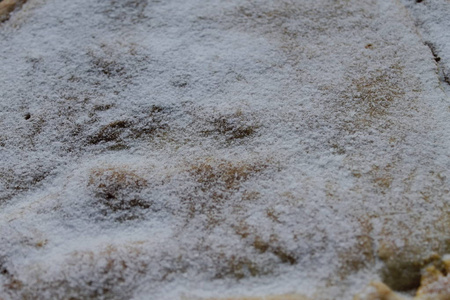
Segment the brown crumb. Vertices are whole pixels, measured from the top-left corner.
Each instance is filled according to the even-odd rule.
[[[9,19],[9,17],[10,13],[14,11],[17,8],[23,5],[26,1],[27,0],[5,0],[0,2],[0,22],[3,22]]]

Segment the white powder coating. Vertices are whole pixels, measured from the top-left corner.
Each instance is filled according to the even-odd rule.
[[[380,279],[386,261],[399,256],[427,257],[449,251],[450,105],[433,55],[418,32],[434,43],[445,71],[450,70],[448,19],[433,17],[449,10],[449,1],[403,2],[391,0],[294,1],[194,0],[187,1],[89,0],[30,0],[0,28],[0,298],[87,299],[168,299],[301,293],[317,299],[349,299],[372,279]],[[423,19],[420,29],[413,23]]]
[[[409,1],[403,0],[407,8],[409,9],[417,27],[424,41],[431,49],[438,65],[439,65],[439,76],[441,81],[445,83],[442,87],[449,95],[450,89],[450,31],[447,29],[450,28],[450,18],[448,17],[450,13],[450,6],[448,0],[423,1],[414,5],[414,1]]]

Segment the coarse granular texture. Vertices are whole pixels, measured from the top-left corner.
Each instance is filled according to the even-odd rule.
[[[397,299],[413,297],[448,299],[448,268],[445,254],[450,253],[450,99],[447,79],[450,69],[449,0],[367,0],[188,0],[30,0],[1,16],[9,16],[0,26],[0,299],[354,299]],[[0,9],[11,2],[3,0]]]

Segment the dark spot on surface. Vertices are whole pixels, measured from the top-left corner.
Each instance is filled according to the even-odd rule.
[[[156,106],[151,106],[149,110],[145,115],[138,118],[137,117],[129,120],[121,120],[115,121],[103,126],[95,133],[90,135],[87,139],[87,144],[96,145],[102,143],[117,143],[116,147],[111,150],[118,150],[125,149],[126,145],[125,140],[133,140],[143,138],[149,138],[157,136],[162,132],[168,131],[169,127],[166,120],[171,111],[167,108]]]
[[[444,82],[445,82],[450,85],[450,76],[445,74],[444,75]]]
[[[397,250],[386,247],[378,250],[378,257],[385,263],[381,271],[381,280],[393,290],[398,291],[411,291],[416,290],[421,286],[422,270],[428,266],[433,266],[441,270],[443,267],[440,257],[436,252],[432,255],[426,256],[415,254],[416,249],[410,252],[402,253],[395,252]],[[445,248],[442,252],[446,253]]]
[[[368,49],[373,49],[373,45],[370,43],[366,45],[365,48]]]
[[[6,279],[6,281],[4,285],[3,286],[8,289],[12,290],[16,290],[20,289],[23,285],[23,283],[19,280],[16,279],[14,274],[9,271],[8,269],[0,259],[0,275],[3,275]]]
[[[26,113],[24,117],[26,119],[24,120],[29,120],[31,118],[31,114],[30,113]]]
[[[424,44],[429,47],[430,50],[436,62],[438,62],[442,59],[438,56],[437,51],[435,47],[432,43],[429,42],[425,42]]]
[[[153,105],[150,108],[147,118],[141,120],[134,126],[131,129],[130,138],[141,138],[157,136],[162,132],[166,132],[170,129],[167,123],[167,118],[171,112],[170,108]]]
[[[183,88],[187,87],[190,81],[190,75],[178,75],[180,76],[175,76],[171,81],[171,85],[175,87],[182,88]]]
[[[97,57],[92,61],[97,70],[108,77],[108,78],[116,76],[121,76],[125,75],[125,66],[122,64],[114,60],[101,57]]]
[[[49,174],[49,172],[45,172],[43,173],[39,173],[32,175],[32,182],[30,182],[34,185],[35,185],[43,181]]]
[[[186,87],[188,83],[185,81],[175,81],[177,82],[172,82],[172,85],[176,87],[182,88]]]
[[[8,269],[2,265],[0,267],[0,274],[4,275],[8,275],[9,273]]]
[[[338,144],[335,143],[331,145],[332,150],[333,154],[342,155],[344,155],[346,152],[345,148],[344,148]]]
[[[127,121],[119,120],[121,121],[116,121],[102,127],[99,132],[89,138],[88,141],[89,144],[98,144],[104,142],[108,142],[115,141],[119,140],[119,139],[121,135],[125,130],[131,126],[131,123]]]
[[[231,115],[227,116],[223,116],[213,119],[209,121],[212,126],[212,129],[203,131],[203,134],[207,136],[218,136],[216,135],[224,136],[228,142],[232,142],[232,141],[246,138],[254,135],[258,126],[256,125],[248,124],[241,113]]]
[[[259,237],[257,236],[254,241],[252,246],[259,251],[259,252],[264,253],[269,249],[270,245]]]
[[[416,3],[420,3],[424,1],[422,0],[416,0]]]
[[[406,262],[392,263],[392,262],[386,264],[381,273],[382,281],[392,289],[396,291],[406,291],[418,289],[420,287],[421,273],[421,265],[417,263],[411,262]]]
[[[102,105],[97,105],[92,108],[96,111],[105,111],[110,109],[110,107],[111,109],[113,105],[109,104],[106,104]]]
[[[264,273],[261,267],[259,266],[253,261],[247,258],[240,258],[232,256],[228,262],[227,266],[222,270],[216,274],[215,273],[215,278],[220,279],[226,277],[231,277],[235,278],[239,280],[248,277],[255,277],[263,274]]]
[[[261,253],[264,253],[269,252],[273,254],[279,258],[282,263],[287,263],[293,265],[297,263],[297,259],[290,253],[285,249],[279,246],[274,247],[272,244],[276,243],[276,238],[271,241],[267,242],[257,236],[254,241],[252,245],[253,247]]]
[[[150,114],[160,113],[166,110],[167,109],[161,106],[156,105],[152,105],[150,108]]]
[[[433,44],[429,42],[424,42],[424,43],[430,50],[436,63],[440,63],[441,59],[434,45],[435,44]],[[440,71],[442,71],[442,78],[440,78],[440,80],[448,84],[450,84],[450,78],[448,74],[446,74],[445,69]],[[438,64],[438,68],[439,68],[439,64]]]
[[[267,166],[263,164],[250,164],[245,162],[233,163],[226,161],[221,161],[219,163],[207,162],[197,164],[192,166],[190,170],[190,173],[201,186],[201,189],[205,191],[215,188],[222,185],[226,190],[236,190],[241,184],[249,179],[253,175],[264,170]]]
[[[128,146],[124,144],[119,144],[121,143],[113,145],[109,147],[108,146],[108,150],[113,151],[119,151],[129,149],[129,146]]]
[[[287,263],[291,265],[292,265],[296,264],[297,260],[294,256],[289,253],[285,251],[280,247],[273,249],[272,253],[278,257],[281,261],[283,263]]]
[[[121,221],[134,219],[139,216],[140,210],[144,210],[150,208],[150,203],[141,196],[141,192],[148,186],[148,181],[131,171],[123,168],[104,168],[100,169],[94,169],[91,173],[88,185],[93,191],[96,201],[100,204],[103,209],[103,215],[115,214],[117,220]]]

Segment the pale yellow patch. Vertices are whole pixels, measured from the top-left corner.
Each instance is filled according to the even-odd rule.
[[[420,300],[450,300],[450,275],[444,276],[444,274],[434,266],[429,266],[422,272],[421,285],[417,292],[417,296],[413,299]],[[444,261],[444,264],[447,270],[448,268],[448,261]]]
[[[365,290],[354,297],[353,300],[404,300],[406,299],[402,297],[395,293],[386,285],[380,282],[371,282],[367,288]]]

